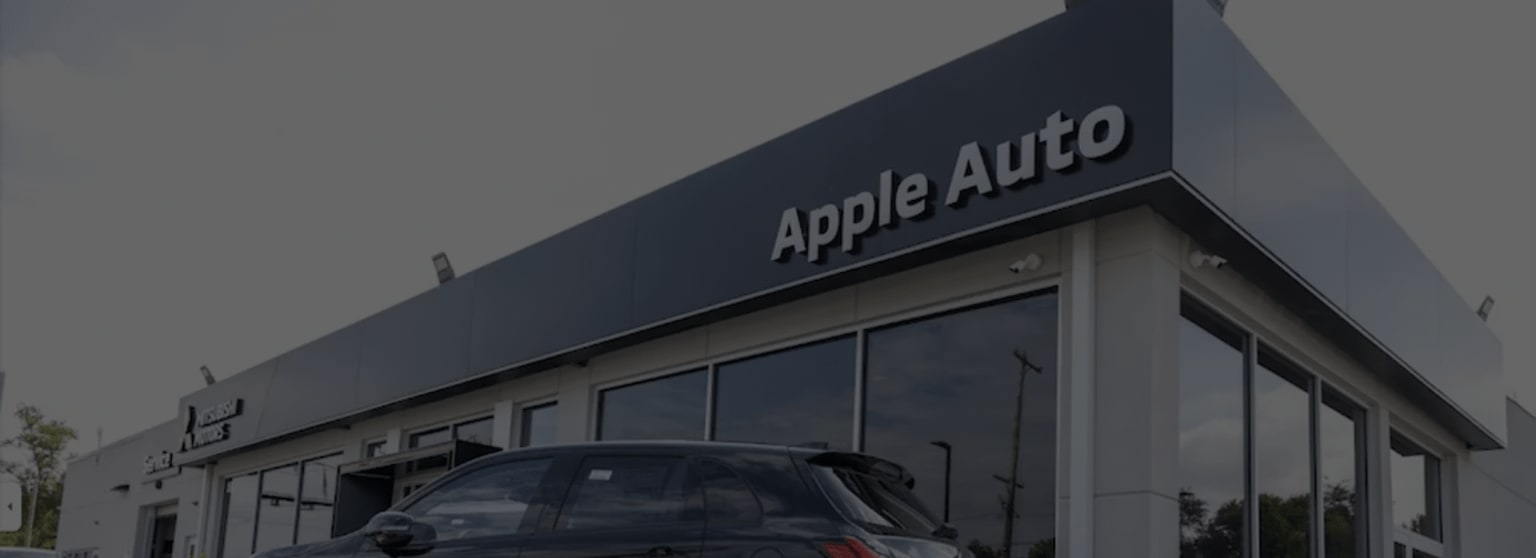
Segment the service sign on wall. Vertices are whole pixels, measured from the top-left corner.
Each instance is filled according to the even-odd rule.
[[[186,452],[227,440],[230,432],[228,420],[241,414],[243,403],[242,399],[231,399],[201,411],[194,407],[189,407],[189,416],[186,430],[183,436],[179,452]]]
[[[144,459],[143,466],[143,473],[146,475],[151,475],[172,469],[175,465],[174,454],[168,451],[161,451],[160,453],[148,456]]]

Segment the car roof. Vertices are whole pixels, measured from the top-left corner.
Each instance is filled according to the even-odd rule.
[[[825,453],[830,450],[811,447],[761,443],[658,439],[654,440],[592,441],[549,444],[505,450],[489,455],[487,459],[511,459],[521,455],[537,453],[558,453],[568,451],[643,449],[659,449],[729,451],[760,453],[785,453],[809,456]]]

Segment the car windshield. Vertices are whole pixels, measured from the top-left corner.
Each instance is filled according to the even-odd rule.
[[[817,465],[813,467],[817,481],[839,510],[850,520],[876,533],[928,537],[936,534],[942,524],[906,486],[892,480],[847,467]]]

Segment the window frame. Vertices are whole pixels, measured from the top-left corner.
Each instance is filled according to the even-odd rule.
[[[1017,300],[1052,294],[1060,298],[1054,322],[1059,341],[1066,339],[1067,292],[1060,276],[1051,276],[872,316],[845,324],[746,347],[593,384],[588,392],[588,413],[587,440],[601,440],[602,396],[605,392],[703,370],[706,375],[704,426],[705,440],[714,440],[716,366],[736,362],[816,344],[847,336],[855,337],[855,357],[850,371],[853,375],[853,451],[864,451],[865,370],[868,333]],[[1064,383],[1057,388],[1057,420],[1060,424],[1067,403],[1063,398]],[[1056,366],[1062,370],[1067,357],[1066,351],[1058,351]],[[1061,456],[1060,438],[1056,452]]]
[[[216,513],[218,520],[213,533],[218,552],[222,555],[227,535],[227,523],[229,510],[228,485],[234,479],[250,476],[255,478],[256,508],[259,510],[263,480],[261,475],[267,471],[289,466],[299,467],[298,484],[300,494],[302,494],[304,465],[312,461],[345,455],[345,450],[341,448],[330,448],[325,450],[302,454],[295,458],[271,461],[258,465],[235,470],[230,473],[218,475],[213,481],[219,493],[215,498],[218,506]],[[254,556],[259,533],[259,511],[253,517],[253,524],[249,552]],[[290,540],[297,540],[298,533],[299,505],[294,506],[295,521],[294,530]],[[333,522],[336,506],[332,505],[332,518]]]
[[[530,431],[529,417],[531,412],[553,407],[556,411],[556,427],[558,432],[558,425],[560,402],[557,397],[546,397],[532,400],[516,405],[516,409],[513,428],[517,437],[513,444],[516,449],[532,447],[528,442]]]
[[[1367,406],[1346,392],[1343,386],[1318,372],[1319,368],[1306,366],[1262,331],[1224,311],[1215,303],[1186,287],[1181,288],[1179,316],[1243,353],[1243,443],[1245,488],[1243,547],[1243,558],[1257,558],[1259,554],[1260,532],[1256,471],[1257,449],[1254,438],[1255,406],[1254,376],[1261,365],[1275,374],[1304,380],[1309,401],[1308,437],[1311,495],[1308,530],[1310,541],[1308,552],[1311,558],[1322,558],[1325,553],[1325,512],[1323,508],[1324,489],[1321,485],[1321,417],[1325,405],[1350,418],[1354,425],[1354,454],[1356,519],[1355,532],[1357,556],[1367,556],[1373,544],[1372,521],[1385,513],[1373,506],[1372,494],[1380,480],[1369,475],[1376,437],[1367,426]]]
[[[1423,553],[1440,558],[1447,558],[1449,533],[1447,517],[1445,513],[1448,489],[1447,482],[1447,456],[1441,452],[1434,450],[1432,445],[1420,442],[1424,438],[1405,431],[1405,425],[1394,424],[1390,428],[1387,444],[1388,460],[1392,459],[1392,454],[1407,456],[1414,455],[1424,457],[1423,478],[1417,480],[1423,484],[1426,516],[1435,518],[1435,528],[1438,538],[1416,532],[1402,525],[1401,520],[1393,514],[1394,510],[1389,511],[1391,536],[1394,545],[1403,545],[1407,556],[1415,556],[1415,552]],[[1399,480],[1390,470],[1392,465],[1388,463],[1390,479],[1388,495]],[[1409,454],[1398,451],[1399,446],[1417,453]]]

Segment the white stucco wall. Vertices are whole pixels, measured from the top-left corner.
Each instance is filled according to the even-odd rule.
[[[162,480],[158,489],[153,481],[147,482],[142,467],[144,457],[175,448],[168,446],[176,441],[183,425],[179,420],[173,420],[110,445],[68,464],[58,537],[58,550],[96,549],[100,558],[136,558],[141,550],[137,548],[141,515],[160,505],[173,504],[177,506],[177,555],[184,553],[187,537],[195,534],[197,517],[204,506],[199,500],[202,476],[200,470],[190,468]],[[113,489],[125,485],[129,488],[125,493]]]

